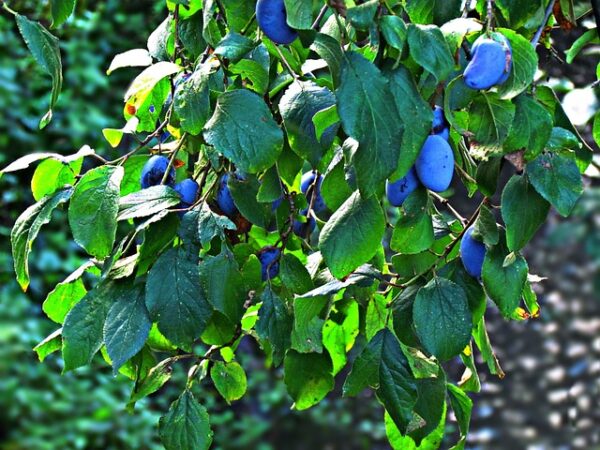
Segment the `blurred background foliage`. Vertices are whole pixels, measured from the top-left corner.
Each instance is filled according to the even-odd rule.
[[[589,188],[569,221],[557,219],[541,232],[527,253],[533,272],[552,279],[539,287],[542,317],[525,323],[507,323],[498,317],[490,317],[492,339],[508,375],[505,380],[491,379],[482,368],[483,389],[476,399],[469,449],[600,449],[600,246],[600,191],[597,178],[588,178]],[[41,305],[47,293],[83,262],[81,252],[67,239],[58,217],[37,240],[32,261],[32,287],[27,295],[22,294],[14,281],[9,242],[10,229],[19,213],[34,201],[27,186],[31,173],[2,177],[0,196],[0,450],[76,449],[159,449],[155,424],[177,394],[176,383],[138,404],[133,415],[124,411],[132,383],[123,377],[114,378],[109,367],[99,360],[91,367],[61,376],[61,360],[54,353],[41,365],[31,349],[56,327],[42,315]],[[102,128],[122,126],[122,96],[136,69],[119,70],[108,78],[105,73],[114,54],[144,46],[150,33],[165,18],[164,0],[79,0],[75,16],[56,33],[60,39],[65,83],[52,125],[40,132],[37,124],[47,108],[50,80],[36,67],[23,44],[11,17],[0,15],[0,107],[0,167],[31,151],[54,151],[68,155],[86,143],[108,156],[111,151],[101,135]],[[387,449],[381,408],[368,393],[356,399],[342,399],[338,388],[322,404],[302,413],[293,412],[279,373],[267,370],[253,342],[245,340],[242,363],[249,374],[249,394],[229,408],[207,384],[201,398],[210,411],[215,433],[215,449]],[[600,48],[592,45],[570,66],[557,59],[585,29],[577,29],[568,34],[554,32],[556,52],[541,50],[542,77],[560,90],[567,110],[592,146],[590,118],[598,106],[598,88],[592,89]],[[14,9],[49,26],[49,1],[26,0],[9,2]],[[467,199],[458,200],[457,208],[467,210],[471,207]],[[588,2],[576,2],[580,11],[585,12]]]

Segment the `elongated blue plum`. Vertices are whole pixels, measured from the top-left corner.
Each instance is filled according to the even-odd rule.
[[[313,205],[313,209],[317,214],[326,211],[327,207],[322,197],[321,192],[321,186],[323,179],[322,175],[318,175],[318,178],[315,183],[315,178],[317,174],[315,171],[306,172],[302,177],[301,182],[301,191],[306,197],[310,205],[312,197],[312,187],[314,183],[316,190],[315,194],[316,196]]]
[[[150,158],[143,167],[141,177],[141,185],[142,189],[161,184],[162,180],[169,165],[169,159],[163,156],[155,155]],[[176,174],[175,170],[172,166],[166,181],[166,185],[173,187],[175,183]]]
[[[289,44],[293,42],[299,34],[286,23],[287,15],[284,0],[258,0],[256,7],[256,16],[259,27],[269,39],[278,44]]]
[[[431,134],[436,134],[442,136],[445,140],[449,140],[449,126],[448,122],[445,117],[443,108],[436,105],[433,110],[433,117],[432,130]]]
[[[229,173],[226,173],[221,176],[218,187],[216,195],[216,200],[217,204],[223,213],[230,217],[236,215],[238,211],[233,198],[230,190],[228,186],[228,182],[230,175]]]
[[[302,238],[307,238],[314,230],[316,226],[316,222],[315,218],[311,215],[307,217],[308,209],[304,209],[299,213],[303,216],[307,216],[306,221],[302,221],[297,219],[294,222],[292,227],[294,234]]]
[[[476,278],[480,278],[482,273],[482,268],[486,253],[486,246],[481,242],[474,239],[472,235],[475,227],[471,226],[464,234],[460,246],[460,256],[464,267],[467,272],[470,275]]]
[[[258,254],[258,258],[261,264],[261,273],[263,281],[274,278],[279,274],[279,259],[281,255],[281,250],[276,247],[269,246],[261,249]]]
[[[435,192],[441,192],[446,190],[450,185],[453,177],[454,169],[454,155],[452,149],[447,141],[442,137],[438,135],[429,135],[426,140],[419,155],[415,164],[416,173],[421,183],[428,189]]]
[[[478,38],[473,45],[472,49],[472,58],[464,72],[464,80],[466,85],[471,89],[484,90],[503,83],[507,80],[512,69],[512,50],[506,37],[499,33],[493,33],[488,37],[483,35]]]
[[[409,195],[417,189],[420,183],[415,170],[413,166],[404,177],[390,184],[389,180],[386,184],[386,194],[389,201],[392,206],[401,206]]]
[[[181,199],[180,208],[188,208],[194,204],[197,198],[199,189],[199,185],[192,179],[188,178],[179,183],[175,187],[175,191],[179,193]]]

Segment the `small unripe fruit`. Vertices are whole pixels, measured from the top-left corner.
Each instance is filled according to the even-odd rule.
[[[480,278],[482,274],[482,269],[486,253],[486,246],[481,242],[474,239],[472,235],[474,230],[473,225],[464,233],[460,246],[460,256],[464,267],[468,274],[476,278]]]
[[[438,135],[428,136],[415,164],[415,168],[419,179],[424,186],[428,189],[435,192],[444,192],[450,185],[453,177],[454,169],[454,155],[452,149],[447,141],[442,137]]]
[[[147,161],[142,170],[141,181],[141,187],[144,189],[161,184],[163,178],[169,165],[169,159],[163,156],[156,155],[153,156]],[[169,186],[173,187],[175,183],[176,174],[175,170],[172,166],[171,168],[165,184]]]

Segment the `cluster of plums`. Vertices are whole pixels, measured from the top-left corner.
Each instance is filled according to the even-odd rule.
[[[448,141],[449,137],[449,127],[441,107],[435,106],[433,113],[432,133],[427,138],[414,165],[404,177],[394,182],[388,181],[386,185],[386,193],[391,206],[401,206],[409,195],[421,185],[434,192],[441,192],[447,190],[453,178],[454,166],[454,154]]]

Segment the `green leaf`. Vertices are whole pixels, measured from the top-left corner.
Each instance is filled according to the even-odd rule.
[[[407,39],[407,27],[404,21],[400,17],[393,15],[384,15],[380,20],[380,29],[385,39],[390,46],[400,51],[404,49]]]
[[[426,350],[441,361],[446,361],[460,354],[470,341],[472,325],[472,317],[466,294],[460,286],[444,278],[434,278],[424,287],[419,290],[413,307],[413,320],[418,337]]]
[[[186,389],[183,393],[176,401],[172,403],[168,413],[159,420],[159,432],[160,438],[166,450],[208,450],[211,446],[213,434],[210,427],[209,418],[208,414],[205,408],[197,402],[192,393]]]
[[[588,30],[575,41],[570,48],[566,51],[566,63],[571,64],[575,58],[580,52],[583,48],[583,47],[589,43],[598,44],[600,43],[600,39],[598,35],[597,31],[595,28]]]
[[[390,247],[394,250],[404,254],[416,254],[426,250],[434,243],[434,231],[431,216],[427,213],[428,201],[429,201],[426,189],[419,189],[408,196],[403,206],[403,211],[393,231]]]
[[[25,290],[29,287],[29,274],[28,259],[33,243],[37,237],[42,226],[48,223],[51,219],[52,212],[61,204],[67,202],[73,194],[73,188],[68,188],[57,192],[54,196],[44,198],[39,202],[26,209],[18,218],[11,232],[11,237],[12,253],[17,280],[22,289]]]
[[[543,1],[537,0],[496,0],[496,6],[498,7],[513,29],[518,29],[524,26],[530,20],[536,17],[536,13],[541,9]]]
[[[110,281],[102,282],[93,289],[79,302],[70,310],[65,319],[62,333],[63,337],[62,351],[64,362],[64,372],[66,372],[91,363],[93,357],[100,349],[103,343],[103,328],[109,310],[114,301],[122,296],[126,297],[131,293],[124,285]]]
[[[366,264],[359,267],[355,272],[351,274],[342,281],[334,279],[296,298],[312,298],[321,296],[334,294],[348,287],[361,284],[364,285],[367,281],[371,280],[371,281],[381,276],[380,272],[373,268],[372,266]]]
[[[399,143],[402,137],[403,127],[398,124],[399,115],[394,101],[394,97],[388,81],[381,73],[377,67],[358,53],[346,53],[343,61],[340,85],[336,92],[338,103],[338,110],[345,133],[358,141],[360,145],[352,157],[357,174],[357,183],[362,193],[367,196],[381,190],[385,179],[395,170],[399,159]]]
[[[571,212],[583,192],[583,184],[579,170],[573,159],[552,153],[544,153],[527,166],[529,178],[531,183],[538,193],[554,206],[562,216],[567,217]]]
[[[486,293],[494,302],[505,317],[509,317],[519,305],[521,298],[524,285],[527,279],[528,268],[527,263],[522,256],[517,256],[515,260],[508,266],[504,264],[508,251],[502,243],[487,251],[482,270],[482,278]]]
[[[431,25],[422,25],[410,24],[408,28],[408,42],[410,49],[410,53],[418,65],[422,67],[433,75],[439,83],[446,80],[454,68],[454,61],[447,43],[441,31],[438,27]]]
[[[205,71],[201,69],[195,71],[189,79],[179,85],[175,92],[173,103],[175,115],[179,118],[181,130],[195,136],[201,134],[204,126],[210,117],[211,113],[209,90],[209,74]]]
[[[373,23],[379,4],[379,0],[370,0],[353,7],[347,9],[347,18],[353,26],[360,30],[367,30]]]
[[[412,439],[419,445],[433,432],[434,432],[444,418],[446,398],[446,378],[444,372],[436,367],[437,371],[434,378],[417,379],[418,400],[414,408],[414,413],[420,417],[426,424],[414,430],[409,433]]]
[[[428,135],[430,134],[433,117],[432,109],[429,105],[421,96],[410,72],[404,66],[400,66],[395,70],[386,73],[396,104],[397,110],[402,112],[398,118],[404,125],[404,132],[401,140],[399,165],[395,177],[400,178],[406,175],[416,160]]]
[[[237,226],[226,217],[216,214],[210,209],[206,203],[202,203],[198,212],[198,235],[202,246],[204,247],[212,241],[212,239],[218,236],[223,240],[225,239],[225,230],[235,230]]]
[[[399,429],[404,433],[412,417],[412,411],[417,399],[417,388],[407,360],[403,353],[399,341],[389,329],[385,328],[376,334],[356,360],[343,388],[344,395],[356,395],[366,387],[369,386],[376,389],[377,396],[383,404]]]
[[[230,32],[222,39],[214,50],[214,54],[235,62],[241,59],[242,57],[253,49],[255,45],[254,41],[246,37],[234,32]]]
[[[486,205],[483,205],[477,218],[474,229],[475,233],[481,237],[483,242],[489,246],[496,245],[499,241],[499,234],[495,216],[491,208]]]
[[[142,105],[153,89],[161,80],[165,78],[180,72],[182,68],[178,65],[174,63],[164,61],[160,61],[144,70],[141,74],[136,77],[127,91],[124,97],[125,102],[132,100],[136,106]]]
[[[452,384],[447,384],[447,388],[451,405],[455,415],[460,431],[461,439],[465,440],[469,430],[473,402],[463,390]]]
[[[62,328],[59,328],[48,336],[34,347],[33,350],[37,353],[39,361],[42,362],[45,360],[47,356],[61,349],[62,343]]]
[[[598,113],[597,113],[594,119],[593,126],[593,137],[597,145],[600,145],[600,112]]]
[[[506,225],[506,234],[508,247],[510,251],[517,251],[524,247],[531,239],[539,228],[545,221],[549,211],[550,205],[543,197],[538,194],[528,181],[527,177],[515,175],[509,181],[502,192],[501,207],[502,217]]]
[[[45,196],[54,194],[58,190],[67,185],[71,186],[75,184],[76,178],[81,169],[83,159],[76,160],[70,163],[66,163],[52,158],[49,158],[41,162],[35,170],[31,183],[32,192],[35,200],[39,201]]]
[[[461,8],[461,0],[407,0],[405,8],[412,23],[423,24],[435,23],[440,26],[450,20],[460,16]]]
[[[259,319],[255,328],[258,335],[263,341],[267,341],[271,346],[273,350],[273,362],[275,366],[280,365],[287,349],[291,347],[291,332],[293,328],[293,319],[285,303],[268,287],[264,292],[261,297],[263,303],[259,311]]]
[[[70,225],[75,241],[91,255],[101,260],[110,254],[116,235],[120,187],[124,172],[123,167],[102,166],[91,170],[84,175],[77,184],[69,206],[68,215]]]
[[[553,122],[552,117],[548,111],[531,97],[524,95],[520,95],[515,100],[516,109],[512,127],[504,144],[504,152],[507,153],[524,150],[526,159],[531,160],[537,157],[544,149],[551,135]]]
[[[469,132],[473,133],[470,149],[471,154],[477,158],[485,160],[494,155],[502,154],[502,146],[509,134],[515,115],[515,105],[511,102],[507,100],[502,100],[495,92],[481,92],[473,101],[469,111]]]
[[[170,380],[172,373],[171,365],[172,363],[171,359],[166,359],[150,369],[148,373],[134,388],[131,393],[127,406],[131,411],[136,402],[152,394],[157,391]]]
[[[264,95],[268,89],[269,85],[269,75],[268,68],[265,68],[260,62],[248,59],[243,59],[238,62],[229,66],[229,69],[232,73],[240,75],[245,81],[246,79],[245,87],[254,91],[259,94]]]
[[[210,374],[216,389],[221,394],[228,404],[243,397],[246,391],[247,385],[247,381],[246,374],[243,368],[236,362],[225,363],[217,360],[211,368]]]
[[[370,260],[377,252],[381,245],[381,240],[385,230],[385,219],[380,205],[376,197],[363,198],[357,190],[331,217],[322,229],[319,242],[319,247],[332,274],[337,278],[345,277],[362,264]]]
[[[73,13],[76,4],[76,0],[51,0],[52,8],[52,23],[51,27],[56,28],[63,24]]]
[[[365,321],[365,338],[370,341],[379,331],[386,327],[389,315],[391,312],[387,304],[387,299],[383,295],[375,294],[368,303]]]
[[[179,204],[181,199],[178,193],[173,189],[164,185],[156,185],[130,194],[119,199],[119,213],[117,217],[118,221],[150,216],[159,213],[164,210]]]
[[[142,349],[150,332],[152,324],[145,303],[145,296],[143,285],[139,285],[132,288],[126,297],[121,295],[113,304],[108,312],[104,326],[104,340],[107,352],[112,362],[114,372],[117,373],[119,368]]]
[[[254,176],[247,176],[243,179],[231,176],[228,180],[228,186],[235,204],[243,216],[251,222],[263,228],[267,228],[272,216],[272,207],[270,203],[260,203],[257,199],[261,185],[258,179]]]
[[[474,278],[467,273],[462,263],[459,259],[455,259],[439,271],[439,275],[450,280],[462,288],[467,296],[469,307],[472,314],[473,323],[477,323],[484,314],[487,306],[487,298],[480,281]]]
[[[158,328],[167,339],[186,350],[191,348],[192,343],[200,336],[206,327],[213,311],[202,291],[198,274],[198,263],[196,255],[186,254],[183,248],[173,248],[165,252],[157,261],[149,272],[146,287],[146,303],[152,320],[158,323]]]
[[[207,256],[200,264],[199,269],[200,283],[204,296],[213,307],[218,311],[222,313],[234,323],[238,323],[242,317],[244,312],[244,303],[246,299],[246,293],[241,273],[237,262],[228,247],[224,245],[220,254],[216,256]]]
[[[179,226],[179,221],[176,215],[172,214],[168,214],[161,220],[151,223],[144,232],[144,239],[139,249],[139,255],[137,261],[137,277],[146,273],[163,251],[172,246],[172,243],[176,236],[177,230]],[[161,216],[159,215],[152,217],[152,220]]]
[[[326,61],[328,69],[329,69],[335,86],[339,86],[341,79],[341,74],[344,55],[340,47],[340,43],[334,38],[326,34],[321,33],[317,33],[313,43],[311,46],[311,50],[315,51],[318,55]]]
[[[247,90],[234,90],[222,94],[218,99],[214,114],[205,127],[204,136],[206,141],[245,172],[256,173],[271,167],[277,160],[282,150],[283,142],[283,132],[274,120],[268,107],[260,97]]]
[[[352,195],[353,191],[346,180],[345,165],[343,151],[341,148],[334,156],[324,176],[321,188],[321,194],[326,204],[330,210],[334,211],[338,210],[345,201]]]
[[[306,268],[298,258],[291,254],[287,253],[282,256],[280,263],[280,277],[282,281],[282,284],[295,294],[300,295],[310,291],[313,287],[313,282]]]
[[[40,23],[32,21],[21,15],[15,14],[17,25],[22,36],[33,57],[42,68],[46,72],[52,77],[52,91],[49,109],[45,116],[41,120],[40,125],[40,129],[44,128],[52,119],[52,110],[56,104],[62,88],[63,77],[62,74],[62,65],[59,46],[58,39],[48,32]]]
[[[532,45],[526,38],[512,30],[503,28],[495,29],[505,36],[509,41],[511,46],[513,63],[511,72],[508,80],[497,88],[500,99],[510,99],[515,97],[527,89],[533,81],[538,65],[538,57],[536,52]]]
[[[286,20],[289,26],[298,30],[307,30],[311,28],[313,20],[313,4],[316,3],[312,0],[284,0],[286,12]]]
[[[321,137],[317,137],[315,125],[312,120],[318,112],[334,106],[336,102],[335,96],[327,88],[319,86],[312,81],[292,83],[280,100],[279,106],[286,130],[289,144],[293,151],[301,157],[308,160],[313,167],[317,167],[324,153],[332,144],[338,128],[337,121],[330,125]]]
[[[288,392],[294,400],[294,408],[298,410],[308,409],[321,401],[334,387],[334,379],[332,373],[333,368],[331,359],[326,352],[322,354],[312,353],[304,354],[291,350],[286,353],[284,365],[285,374],[284,379]]]
[[[318,316],[328,303],[328,297],[318,297],[316,298],[297,298],[294,302],[294,327],[292,335],[292,348],[301,353],[321,353],[323,350],[322,337],[322,329],[325,321]]]
[[[73,306],[81,300],[88,293],[81,279],[78,278],[71,281],[65,280],[65,282],[59,283],[52,292],[49,293],[43,304],[43,310],[50,319],[58,323],[63,323],[66,316]]]
[[[322,332],[323,336],[323,345],[327,350],[333,362],[333,374],[336,375],[343,369],[346,364],[347,358],[346,352],[353,347],[355,340],[359,333],[359,307],[356,301],[353,300],[349,301],[336,303],[336,311],[335,320],[330,319],[325,322]]]

